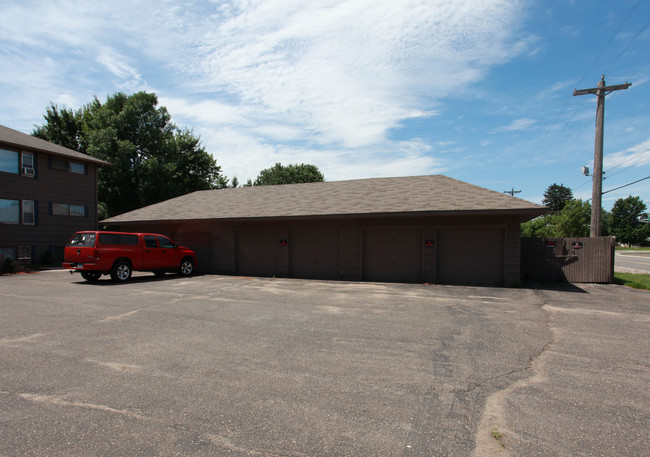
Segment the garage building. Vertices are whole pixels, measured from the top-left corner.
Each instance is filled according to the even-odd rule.
[[[127,231],[149,231],[163,233],[197,252],[199,272],[255,276],[365,281],[498,285],[513,285],[520,278],[520,224],[548,211],[543,206],[440,175],[412,177],[380,178],[271,186],[260,186],[199,191],[107,219],[101,223]]]

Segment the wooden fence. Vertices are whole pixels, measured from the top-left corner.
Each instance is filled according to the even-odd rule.
[[[614,259],[615,237],[584,238],[522,238],[521,243],[521,277],[531,279],[543,281],[566,281],[574,283],[611,283],[614,279]]]

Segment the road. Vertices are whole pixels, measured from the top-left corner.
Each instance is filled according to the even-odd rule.
[[[627,251],[625,252],[617,252],[615,256],[615,270],[622,272],[631,272],[650,273],[650,252],[646,251]],[[635,271],[629,271],[631,270],[637,270]]]

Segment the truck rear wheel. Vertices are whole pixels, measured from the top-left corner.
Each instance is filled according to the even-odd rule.
[[[81,271],[81,276],[86,280],[90,282],[92,282],[96,281],[100,278],[102,274],[101,272],[89,271]]]
[[[112,280],[116,282],[123,282],[128,280],[131,276],[132,272],[132,268],[130,262],[127,260],[117,260],[113,266],[110,273]]]

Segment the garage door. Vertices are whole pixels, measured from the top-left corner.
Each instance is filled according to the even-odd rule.
[[[197,259],[196,272],[212,272],[212,232],[192,231],[187,232],[181,232],[178,237],[177,242],[195,251]]]
[[[236,273],[239,275],[272,277],[273,276],[279,276],[279,237],[277,231],[269,230],[241,230],[236,233]]]
[[[290,276],[298,278],[319,279],[339,279],[339,257],[340,253],[339,242],[339,231],[335,229],[302,229],[290,231]]]
[[[415,228],[383,228],[381,229],[368,229],[363,231],[363,279],[371,281],[402,282],[423,282],[422,252],[423,248],[422,230]]]
[[[505,260],[505,229],[498,227],[486,227],[480,228],[468,227],[438,228],[436,242],[437,250],[436,277],[437,283],[450,284],[503,285],[504,281]]]

